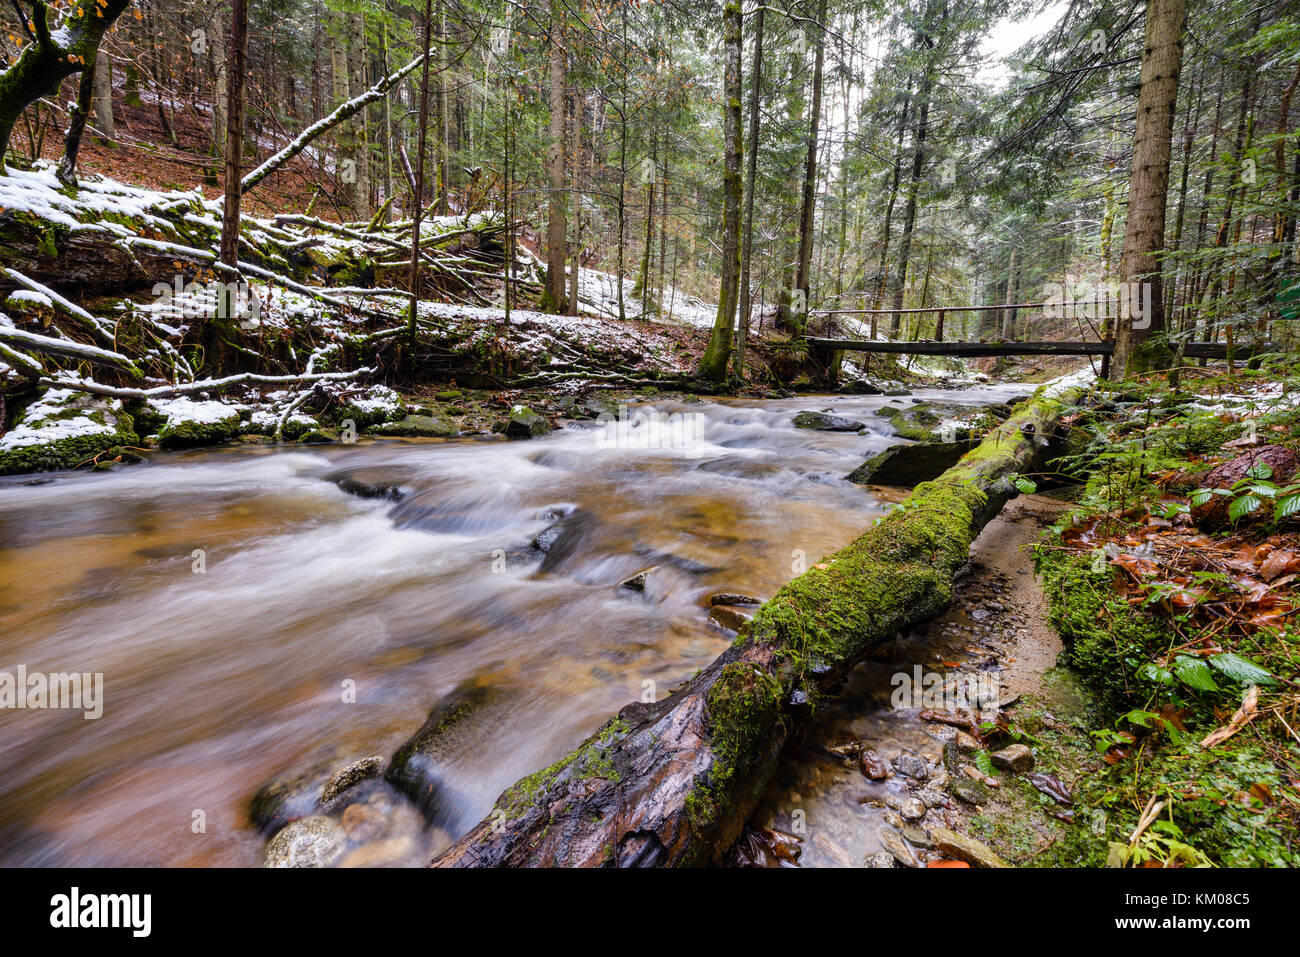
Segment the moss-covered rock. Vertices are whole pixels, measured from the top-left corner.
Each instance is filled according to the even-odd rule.
[[[455,437],[459,435],[459,429],[455,422],[443,416],[408,415],[396,421],[382,423],[369,429],[368,434],[391,437]]]
[[[242,408],[213,400],[193,400],[186,398],[157,400],[152,403],[155,411],[163,416],[165,421],[156,433],[159,446],[164,449],[179,449],[215,445],[236,439],[241,433]]]
[[[332,419],[340,425],[351,419],[356,430],[361,431],[377,425],[402,419],[408,412],[399,394],[386,386],[375,385],[362,394],[353,396],[334,410]]]
[[[115,447],[139,445],[132,416],[125,411],[119,401],[66,390],[51,389],[29,406],[11,429],[0,438],[0,475],[71,469],[91,462]]]

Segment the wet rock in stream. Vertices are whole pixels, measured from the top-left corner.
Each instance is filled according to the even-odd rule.
[[[273,837],[266,849],[264,866],[271,868],[315,868],[331,866],[343,855],[348,838],[342,826],[332,819],[324,816],[313,816],[289,823]]]
[[[864,423],[841,416],[817,411],[803,411],[796,414],[792,421],[796,428],[822,431],[843,432],[859,432],[866,428]]]
[[[396,751],[384,778],[414,803],[431,823],[442,825],[454,820],[466,802],[454,787],[447,772],[450,763],[471,751],[478,743],[479,735],[498,718],[506,702],[504,694],[495,686],[466,682],[441,701],[418,731]]]
[[[844,477],[855,484],[911,487],[936,478],[956,464],[973,446],[968,441],[954,441],[891,446],[870,456],[863,464]]]

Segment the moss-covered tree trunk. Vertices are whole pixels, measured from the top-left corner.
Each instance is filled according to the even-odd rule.
[[[1046,451],[1066,401],[1041,394],[1023,405],[958,464],[934,481],[919,485],[903,505],[857,539],[784,587],[743,627],[734,645],[687,685],[660,702],[630,705],[563,760],[516,783],[499,797],[494,812],[432,863],[436,866],[674,866],[721,864],[776,768],[783,749],[809,727],[816,707],[874,646],[941,613],[952,599],[954,574],[967,562],[970,543],[1015,492],[1012,475],[1034,470]]]
[[[93,65],[101,38],[130,4],[132,0],[104,0],[102,5],[95,3],[74,6],[55,32],[51,33],[48,21],[49,9],[43,1],[35,3],[32,10],[31,25],[36,39],[23,48],[16,60],[0,74],[0,173],[4,172],[4,158],[14,126],[24,110],[38,99],[55,94],[62,80]]]

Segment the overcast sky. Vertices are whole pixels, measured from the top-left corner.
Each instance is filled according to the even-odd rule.
[[[980,80],[1002,86],[1007,82],[1010,72],[1002,60],[1027,42],[1050,31],[1065,13],[1069,5],[1068,0],[1059,0],[1038,15],[1018,19],[1007,18],[996,25],[981,46],[981,52],[988,62],[976,75]]]

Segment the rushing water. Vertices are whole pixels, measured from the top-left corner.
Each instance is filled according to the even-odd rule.
[[[842,477],[869,453],[895,442],[874,409],[911,398],[823,396],[777,401],[663,405],[661,411],[702,415],[698,439],[683,448],[622,448],[588,423],[534,441],[390,441],[305,449],[243,448],[156,456],[151,463],[106,473],[0,479],[0,671],[103,673],[103,715],[94,721],[73,710],[0,710],[0,865],[259,865],[265,841],[247,822],[248,799],[266,779],[331,755],[338,763],[372,754],[390,756],[446,694],[468,679],[492,686],[503,704],[461,747],[445,774],[457,793],[452,817],[411,856],[421,861],[485,814],[504,786],[559,757],[653,681],[660,696],[715,657],[733,636],[708,622],[708,596],[723,589],[768,597],[790,578],[801,553],[808,563],[851,540],[885,505]],[[831,409],[869,424],[864,434],[797,431],[789,420],[800,409]],[[335,482],[341,474],[398,481],[408,492],[398,504],[346,494]],[[542,562],[527,543],[563,513],[576,530]],[[973,404],[1002,400],[1022,389],[991,387],[916,395]],[[644,593],[617,588],[619,581],[653,564]]]

